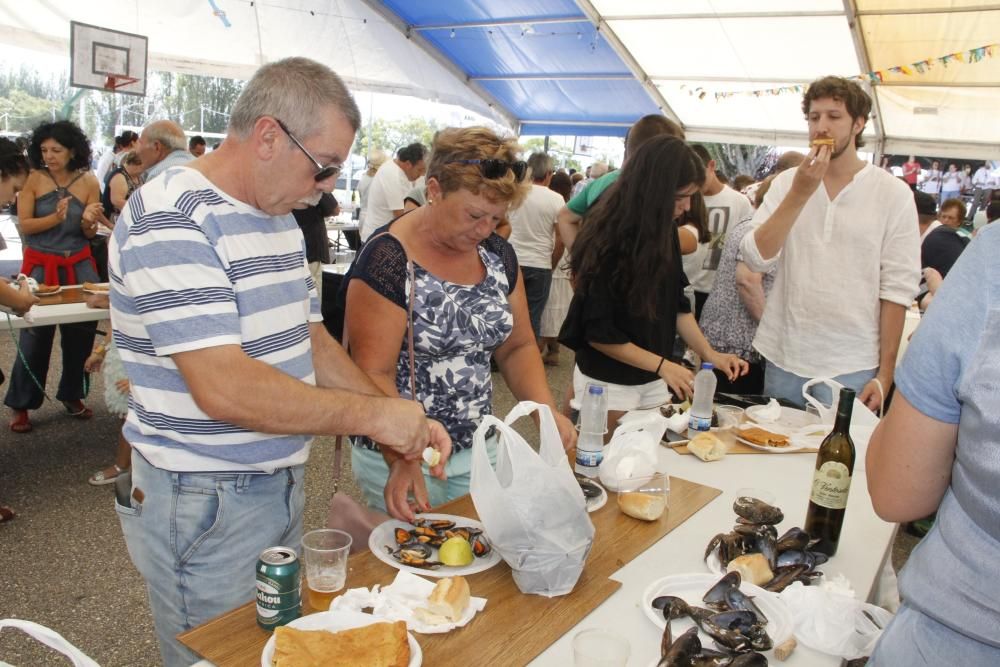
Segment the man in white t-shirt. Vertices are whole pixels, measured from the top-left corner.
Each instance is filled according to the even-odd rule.
[[[372,181],[368,193],[363,225],[360,230],[362,243],[375,231],[400,215],[404,212],[404,199],[413,188],[426,169],[425,159],[427,151],[421,143],[413,143],[399,150],[395,159],[385,162],[379,169]]]
[[[967,222],[973,222],[978,209],[985,208],[991,198],[991,189],[990,191],[991,173],[986,163],[977,169],[971,180],[973,191],[972,201],[966,218]]]
[[[553,174],[553,160],[544,153],[533,153],[528,160],[532,181],[531,189],[521,206],[511,211],[508,215],[512,231],[509,240],[515,251],[522,273],[532,327],[536,338],[540,337],[541,318],[548,298],[555,261],[562,255],[563,246],[556,233],[556,222],[558,214],[564,203],[562,197],[548,188]]]
[[[872,105],[870,96],[853,80],[830,76],[814,81],[804,94],[803,105],[812,145],[806,160],[796,169],[777,175],[752,221],[756,229],[742,239],[743,261],[754,271],[764,271],[777,263],[777,271],[753,345],[766,358],[765,393],[803,405],[802,387],[809,378],[829,377],[858,392],[858,398],[873,410],[881,406],[884,392],[890,391],[906,310],[917,293],[920,276],[920,250],[916,208],[913,196],[904,182],[858,157],[857,150]],[[828,389],[813,389],[817,398],[828,403],[837,401]]]
[[[696,317],[700,318],[702,309],[713,287],[727,231],[741,221],[750,218],[753,214],[753,208],[746,196],[724,184],[720,181],[716,172],[717,165],[704,146],[697,144],[691,146],[706,166],[706,180],[702,188],[707,214],[707,225],[711,237],[706,248],[701,248],[697,251],[702,258],[700,266],[687,276],[694,291]]]
[[[940,196],[942,184],[943,174],[940,169],[940,165],[938,161],[933,161],[930,169],[921,174],[921,179],[920,190],[934,197],[936,203],[940,203]]]

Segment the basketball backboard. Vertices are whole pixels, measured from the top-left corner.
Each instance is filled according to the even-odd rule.
[[[140,96],[146,96],[146,86],[148,51],[148,37],[94,26],[74,21],[71,25],[71,86],[89,88]]]

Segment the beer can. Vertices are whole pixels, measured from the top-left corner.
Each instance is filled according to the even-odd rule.
[[[295,549],[283,546],[266,548],[261,554],[256,567],[256,604],[258,625],[267,631],[301,617],[300,593],[300,564]]]

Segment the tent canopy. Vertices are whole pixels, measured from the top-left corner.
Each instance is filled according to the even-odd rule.
[[[690,139],[785,145],[805,144],[806,130],[800,106],[801,87],[821,75],[860,76],[876,102],[866,135],[873,150],[885,153],[994,158],[1000,153],[1000,126],[993,121],[1000,86],[1000,45],[970,56],[970,51],[1000,42],[1000,5],[984,0],[716,0],[455,0],[443,2],[420,0],[180,0],[168,4],[145,0],[48,0],[44,3],[0,3],[0,42],[68,54],[69,20],[150,36],[150,68],[248,78],[261,63],[291,55],[307,55],[331,65],[353,88],[411,95],[460,105],[508,124],[524,134],[620,135],[641,115],[661,112],[683,123]]]

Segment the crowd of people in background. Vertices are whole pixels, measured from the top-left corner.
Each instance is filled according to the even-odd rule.
[[[351,434],[353,470],[367,503],[403,520],[468,491],[472,436],[479,418],[491,412],[492,364],[517,398],[551,406],[566,451],[576,444],[571,414],[589,381],[608,387],[609,433],[622,413],[693,397],[693,363],[712,363],[722,391],[773,396],[801,406],[805,382],[823,376],[855,390],[866,407],[880,412],[894,383],[904,316],[913,301],[979,323],[963,332],[971,346],[950,355],[953,323],[937,318],[914,344],[942,366],[933,378],[911,361],[901,371],[902,411],[918,411],[951,454],[962,408],[941,384],[970,368],[996,367],[996,361],[967,355],[989,329],[980,319],[992,297],[978,279],[995,280],[987,262],[998,233],[967,250],[978,210],[991,222],[1000,216],[1000,185],[988,166],[910,159],[873,166],[858,155],[873,102],[855,81],[830,76],[813,81],[801,101],[811,147],[782,154],[769,174],[727,174],[709,146],[687,141],[682,127],[660,115],[643,116],[630,128],[620,169],[597,160],[583,173],[558,169],[544,151],[522,158],[516,142],[484,127],[440,130],[429,147],[414,142],[389,155],[373,150],[359,184],[359,249],[339,295],[346,313],[342,347],[323,327],[320,267],[331,259],[324,221],[339,210],[331,194],[360,124],[360,113],[339,76],[317,62],[295,57],[261,67],[235,105],[226,139],[213,150],[169,119],[121,134],[92,170],[91,142],[73,122],[43,123],[30,134],[26,151],[0,140],[0,205],[16,201],[26,275],[51,286],[111,280],[112,298],[90,304],[111,309],[114,338],[95,344],[95,322],[61,325],[62,374],[56,395],[70,418],[87,419],[88,372],[104,369],[108,408],[124,420],[114,464],[91,475],[91,485],[127,480],[143,493],[116,505],[132,558],[146,581],[165,663],[181,665],[193,657],[174,635],[247,600],[254,585],[233,586],[229,572],[244,574],[265,545],[298,542],[302,529],[303,470],[311,434]],[[912,664],[916,634],[933,635],[957,647],[996,628],[959,610],[962,628],[937,613],[933,598],[908,596],[901,619],[889,627],[872,664]],[[32,431],[30,413],[43,403],[56,327],[24,328],[6,396],[12,433]],[[996,527],[990,504],[962,475],[942,484],[939,476],[926,483],[945,504],[939,522],[962,537]],[[238,495],[247,511],[222,519],[206,546],[196,536],[214,510],[198,506],[177,513],[177,473],[193,487]],[[898,449],[912,426],[890,413],[869,457],[869,473],[908,498],[919,484],[897,478],[882,451]],[[567,405],[556,407],[543,365],[560,363],[560,343],[576,352]],[[26,286],[0,285],[0,303],[21,314],[36,301]],[[934,557],[968,580],[989,573],[950,557],[938,533]],[[919,519],[896,498],[874,493],[877,512]],[[932,569],[921,551],[905,592],[926,588]],[[984,309],[974,315],[945,278],[953,271]],[[418,456],[429,445],[441,451],[441,462],[426,473]],[[986,607],[998,591],[995,582],[982,589]],[[968,436],[982,442],[982,425],[973,423]],[[192,551],[175,558],[177,539]],[[12,509],[0,506],[0,522],[13,517]]]

